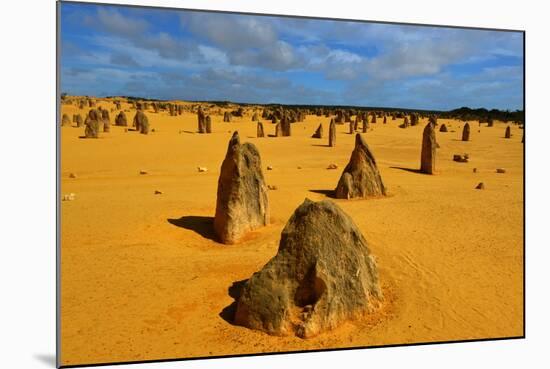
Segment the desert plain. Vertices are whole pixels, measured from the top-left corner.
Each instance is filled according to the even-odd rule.
[[[60,195],[74,194],[72,201],[60,201],[60,363],[65,365],[215,356],[523,336],[524,164],[523,130],[519,126],[497,121],[490,127],[472,120],[470,141],[461,141],[463,120],[437,119],[449,129],[446,133],[435,130],[438,144],[435,176],[419,173],[422,132],[429,119],[422,117],[418,125],[400,129],[403,118],[374,123],[363,136],[372,151],[389,196],[347,200],[330,198],[354,147],[355,135],[349,133],[348,124],[337,125],[336,147],[327,147],[329,117],[308,114],[303,121],[292,123],[291,137],[256,137],[257,124],[250,119],[253,110],[261,112],[262,106],[248,106],[246,115],[223,123],[223,111],[231,108],[212,108],[212,134],[197,134],[197,114],[187,111],[173,117],[166,111],[145,110],[151,130],[146,136],[130,130],[135,110],[126,100],[121,103],[130,127],[114,126],[113,121],[118,112],[113,99],[98,99],[96,104],[110,111],[111,129],[96,139],[83,139],[84,127],[76,128],[74,123],[60,127]],[[282,228],[303,199],[335,201],[359,226],[377,262],[384,299],[379,309],[361,319],[349,320],[335,329],[307,339],[291,336],[275,336],[233,324],[236,288],[277,253]],[[252,142],[259,150],[266,183],[277,188],[269,191],[270,224],[248,233],[239,243],[228,245],[217,242],[212,226],[220,167],[233,131],[238,131],[242,142]],[[89,108],[80,109],[78,104],[61,104],[61,114],[86,116]],[[275,124],[261,118],[267,135],[274,134]],[[321,122],[325,135],[321,140],[310,137]],[[469,154],[468,163],[453,162],[453,154]],[[504,139],[505,127],[511,125],[512,138]],[[481,181],[486,187],[482,190],[474,189]],[[326,169],[333,163],[338,169]]]

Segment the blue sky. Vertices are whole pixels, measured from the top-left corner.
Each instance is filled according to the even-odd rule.
[[[523,108],[523,35],[518,32],[508,32],[290,18],[62,3],[61,8],[61,91],[69,94],[102,96],[127,95],[162,99],[217,100],[256,103],[347,105],[447,110],[463,106],[514,110]]]

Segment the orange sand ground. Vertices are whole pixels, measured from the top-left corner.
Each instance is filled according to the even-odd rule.
[[[426,119],[418,126],[400,130],[401,119],[382,125],[381,120],[365,135],[390,194],[387,198],[362,200],[335,200],[361,229],[378,261],[386,302],[382,309],[366,319],[346,323],[337,329],[306,340],[295,337],[276,337],[228,323],[226,309],[234,300],[227,291],[233,282],[248,278],[276,254],[281,230],[294,210],[307,197],[315,201],[327,198],[322,190],[333,190],[349,158],[355,141],[346,124],[337,126],[337,147],[326,147],[327,138],[320,140],[309,138],[321,121],[327,136],[329,118],[312,116],[292,125],[292,138],[256,138],[256,125],[249,116],[224,124],[221,116],[213,116],[213,135],[196,135],[196,114],[169,117],[168,113],[147,111],[153,134],[143,135],[114,126],[99,139],[79,139],[85,128],[61,127],[61,194],[76,193],[75,201],[61,201],[61,361],[62,365],[330,348],[514,336],[523,335],[523,131],[513,125],[511,140],[504,139],[505,124],[498,122],[492,128],[472,122],[471,142],[460,142],[462,122],[439,119],[451,129],[449,133],[438,133],[437,175],[431,176],[403,170],[419,168],[421,138]],[[209,224],[215,210],[217,179],[232,131],[239,130],[242,141],[252,142],[259,148],[267,184],[279,186],[269,193],[272,224],[249,235],[241,244],[227,246],[215,242]],[[454,153],[470,153],[470,163],[452,162]],[[73,105],[64,105],[61,113],[86,113]],[[264,121],[266,134],[274,134],[274,124]],[[98,105],[112,109],[112,102],[100,101]],[[337,170],[325,169],[331,162],[339,165]],[[507,169],[505,174],[494,173],[497,166]],[[207,173],[198,173],[198,165],[209,168]],[[130,127],[135,113],[126,112]],[[473,189],[482,180],[486,190]],[[110,112],[112,124],[117,112]]]

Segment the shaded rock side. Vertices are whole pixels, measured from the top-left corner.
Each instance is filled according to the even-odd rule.
[[[334,147],[336,143],[336,127],[334,119],[331,119],[329,127],[329,145],[330,147]]]
[[[464,127],[463,128],[462,137],[462,141],[469,141],[470,139],[470,127],[469,123],[465,123]]]
[[[311,137],[314,138],[323,138],[323,128],[322,124],[319,124],[319,125],[315,132]]]
[[[136,130],[143,134],[148,134],[149,132],[149,124],[148,119],[144,112],[141,110],[137,110],[133,120],[133,124],[136,128]]]
[[[335,198],[345,199],[372,196],[377,196],[386,195],[386,190],[377,167],[375,159],[367,144],[360,134],[356,134],[355,147],[351,155],[350,161],[345,168],[342,174],[335,190]]]
[[[261,160],[259,152],[254,144],[248,143],[241,144],[237,130],[230,140],[226,156],[221,167],[218,183],[216,209],[214,221],[214,230],[220,242],[227,244],[235,243],[247,232],[259,227],[267,225],[269,221],[269,210],[267,192],[268,191],[261,168]]]
[[[306,198],[291,217],[282,232],[278,252],[261,270],[253,274],[244,286],[238,301],[234,320],[236,324],[263,331],[272,335],[296,335],[304,339],[335,328],[344,321],[362,316],[377,307],[382,297],[379,285],[376,262],[371,254],[366,240],[350,217],[346,214],[334,203],[327,200],[314,203]]]
[[[257,137],[260,138],[265,136],[264,128],[262,122],[258,121],[257,124]]]
[[[434,124],[428,123],[425,128],[423,132],[423,136],[421,154],[421,161],[420,172],[428,174],[433,174],[435,171],[436,145],[437,146],[435,134]]]

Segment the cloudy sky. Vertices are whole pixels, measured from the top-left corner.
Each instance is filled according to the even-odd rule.
[[[102,96],[125,95],[164,99],[205,100],[223,100],[258,103],[349,105],[446,110],[466,106],[515,110],[523,108],[523,35],[519,33],[304,19],[121,7],[61,3],[61,91],[69,94]]]

